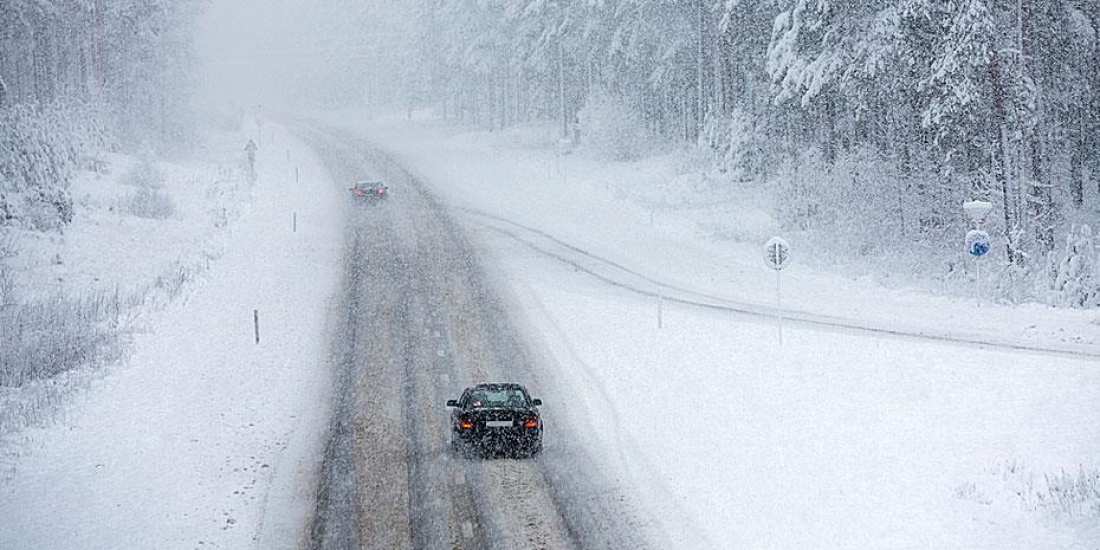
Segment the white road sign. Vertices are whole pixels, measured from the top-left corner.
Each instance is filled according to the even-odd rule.
[[[785,239],[778,237],[774,237],[765,244],[764,251],[764,258],[767,264],[773,269],[778,271],[784,269],[790,261],[790,245]]]

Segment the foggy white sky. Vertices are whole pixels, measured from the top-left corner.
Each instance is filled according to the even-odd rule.
[[[294,23],[303,19],[299,16],[313,4],[307,0],[213,0],[199,28],[198,49],[203,66],[203,87],[205,98],[221,101],[233,101],[245,104],[261,103],[280,104],[292,100],[288,93],[296,82],[308,75],[310,67],[315,67],[325,60],[317,52],[299,46],[308,29]]]
[[[302,105],[332,105],[370,95],[376,99],[386,96],[384,88],[397,86],[406,69],[405,52],[416,48],[410,41],[415,34],[408,31],[408,6],[400,2],[321,0],[213,0],[199,26],[198,49],[204,65],[202,86],[206,100],[220,103],[231,101],[244,105],[264,104],[285,107]]]

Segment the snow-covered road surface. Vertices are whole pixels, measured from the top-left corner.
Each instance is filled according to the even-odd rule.
[[[340,181],[379,178],[390,186],[390,198],[376,204],[358,204],[349,227],[341,322],[333,354],[342,382],[328,447],[317,513],[311,529],[313,548],[640,548],[661,546],[661,536],[650,528],[652,524],[580,444],[563,410],[576,406],[538,366],[524,340],[524,334],[512,326],[511,313],[481,270],[478,255],[444,209],[400,168],[376,157],[360,140],[315,129],[300,128]],[[483,381],[523,382],[537,396],[548,395],[542,410],[547,424],[546,449],[537,460],[465,460],[450,454],[447,400],[458,397],[464,387]]]
[[[55,425],[26,432],[9,473],[0,483],[0,549],[93,549],[296,548],[311,512],[317,463],[330,401],[331,376],[327,362],[329,305],[338,288],[344,219],[342,197],[309,151],[270,124],[265,130],[270,146],[261,150],[254,202],[234,229],[225,253],[181,300],[152,315],[148,333],[136,335],[132,357],[123,365],[110,366],[88,391],[76,395],[63,420]],[[261,343],[253,343],[253,310],[260,310]],[[299,185],[292,176],[295,165],[303,176]],[[294,233],[293,210],[297,210],[298,228]]]

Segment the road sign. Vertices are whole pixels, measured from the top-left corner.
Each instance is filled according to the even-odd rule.
[[[981,258],[987,254],[991,248],[990,237],[988,233],[982,230],[976,229],[968,232],[965,239],[965,246],[968,254],[974,257],[975,261],[975,278],[976,292],[979,308],[982,304],[981,265]]]
[[[964,211],[970,220],[977,224],[983,223],[986,217],[994,206],[989,201],[974,200],[970,201],[964,202],[963,207]]]
[[[781,271],[786,267],[790,260],[790,245],[786,240],[780,237],[773,237],[764,245],[764,257],[765,261],[776,273],[776,311],[778,331],[778,341],[781,347],[783,343],[783,320],[781,294]]]
[[[979,258],[987,254],[991,248],[991,239],[987,232],[980,230],[972,230],[966,234],[965,242],[966,250],[972,256]]]
[[[778,237],[773,237],[764,245],[764,258],[769,267],[777,271],[784,269],[790,261],[790,245],[785,239]]]
[[[991,248],[991,240],[988,233],[980,229],[986,217],[993,208],[992,203],[980,200],[964,201],[963,208],[965,213],[976,228],[968,232],[965,237],[965,246],[967,253],[975,259],[975,278],[976,292],[979,308],[982,304],[981,258],[988,254]]]

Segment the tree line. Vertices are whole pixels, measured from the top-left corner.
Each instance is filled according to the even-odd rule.
[[[772,182],[786,198],[782,207],[785,222],[800,228],[832,228],[849,233],[854,248],[873,255],[879,241],[920,249],[931,248],[942,258],[956,255],[958,236],[967,226],[960,204],[967,199],[989,199],[997,208],[986,226],[994,231],[1006,278],[1050,268],[1050,254],[1060,254],[1073,227],[1096,219],[1100,206],[1100,3],[1087,0],[418,0],[357,10],[360,44],[371,43],[401,71],[388,73],[390,97],[413,106],[432,105],[440,114],[497,129],[532,120],[556,120],[566,135],[593,98],[611,98],[635,111],[649,134],[700,145],[712,150],[733,181]],[[379,35],[371,22],[386,21],[387,36]]]
[[[90,153],[110,147],[159,148],[191,139],[190,93],[192,26],[202,6],[197,0],[0,0],[0,135],[0,225],[17,223],[35,228],[54,227],[71,219],[71,200],[67,194],[68,177]]]

